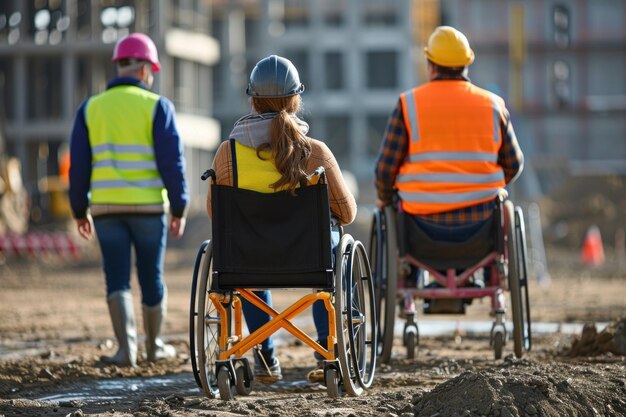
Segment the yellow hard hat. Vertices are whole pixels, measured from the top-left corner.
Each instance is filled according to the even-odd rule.
[[[465,35],[453,27],[447,26],[438,26],[429,38],[427,47],[424,48],[424,53],[429,60],[438,65],[446,67],[463,67],[472,64],[474,60],[474,54]]]

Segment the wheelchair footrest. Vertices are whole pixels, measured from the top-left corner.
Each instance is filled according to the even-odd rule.
[[[458,298],[437,298],[433,299],[428,299],[424,300],[423,314],[465,314],[467,305],[466,300]]]

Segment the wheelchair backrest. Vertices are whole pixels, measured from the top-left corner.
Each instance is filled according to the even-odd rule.
[[[503,201],[499,196],[496,200],[495,208],[490,218],[466,240],[462,242],[441,241],[434,239],[424,230],[419,225],[413,216],[400,210],[398,214],[397,224],[400,255],[409,254],[419,261],[436,269],[443,270],[450,268],[465,269],[479,262],[490,253],[495,251],[503,253],[504,220],[502,215],[503,209]]]
[[[331,221],[327,185],[320,183],[298,188],[293,193],[286,191],[271,193],[263,193],[234,187],[212,184],[213,277],[215,289],[253,288],[333,288],[333,271],[330,234]]]

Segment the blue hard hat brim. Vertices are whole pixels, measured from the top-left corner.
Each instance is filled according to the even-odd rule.
[[[262,95],[255,92],[251,89],[250,85],[247,87],[246,92],[247,95],[252,97],[261,98],[279,98],[288,97],[301,94],[304,92],[305,88],[304,84],[300,84],[300,86],[295,90],[284,94],[278,95]]]

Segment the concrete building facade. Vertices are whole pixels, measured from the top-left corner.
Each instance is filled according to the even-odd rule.
[[[210,156],[219,139],[219,125],[212,117],[211,68],[219,59],[219,44],[210,35],[211,22],[210,3],[190,0],[35,0],[31,1],[3,0],[0,4],[0,85],[3,91],[4,128],[7,153],[18,157],[22,164],[22,174],[31,194],[36,195],[38,180],[58,173],[58,159],[68,143],[76,110],[82,101],[91,95],[103,91],[115,70],[111,60],[114,44],[121,36],[137,31],[149,34],[157,45],[162,66],[161,72],[156,75],[153,90],[171,99],[176,105],[179,129],[184,142],[191,192],[196,194],[206,189],[206,184],[200,184],[199,175],[210,162]]]
[[[466,33],[477,55],[476,61],[470,68],[470,77],[474,83],[502,95],[509,105],[520,140],[527,155],[527,172],[520,188],[524,188],[524,198],[532,199],[550,191],[572,175],[623,174],[626,169],[626,50],[626,3],[619,0],[594,1],[586,0],[509,0],[496,2],[488,0],[395,0],[382,2],[374,0],[238,0],[224,1],[214,0],[213,34],[221,43],[223,56],[214,73],[215,113],[222,123],[222,132],[227,133],[238,116],[249,110],[245,92],[247,76],[257,60],[272,53],[285,56],[294,62],[307,89],[304,94],[304,118],[311,124],[311,135],[326,141],[346,169],[352,171],[364,186],[371,185],[373,164],[388,116],[399,92],[426,81],[425,64],[422,49],[434,27],[440,24],[452,25]]]
[[[415,17],[429,16],[437,12],[435,1],[420,2],[409,0],[321,0],[317,1],[295,0],[213,1],[213,36],[221,41],[222,59],[214,71],[214,115],[222,121],[221,130],[226,136],[237,118],[249,111],[250,107],[245,93],[248,75],[258,60],[270,54],[282,55],[294,63],[306,88],[302,96],[304,105],[303,117],[311,125],[310,136],[324,140],[333,151],[343,168],[354,173],[358,180],[371,188],[374,157],[378,153],[384,127],[400,92],[418,83],[419,55],[413,50],[422,33],[415,28]],[[434,27],[435,19],[424,19],[424,23]],[[425,9],[425,3],[434,4],[435,8]]]
[[[530,199],[540,193],[548,194],[563,182],[577,176],[626,174],[626,3],[621,0],[511,0],[495,2],[488,0],[440,0],[441,23],[454,26],[466,33],[476,54],[476,61],[470,68],[470,76],[473,82],[503,95],[509,104],[518,136],[526,154],[527,171],[523,177]]]
[[[155,90],[175,101],[186,152],[192,194],[204,196],[207,186],[197,181],[198,173],[210,166],[212,154],[220,140],[225,140],[235,120],[250,110],[246,89],[248,75],[258,60],[272,53],[292,59],[305,86],[303,118],[311,124],[310,136],[326,141],[343,168],[354,173],[362,188],[361,197],[373,196],[373,164],[390,111],[400,92],[426,81],[426,64],[422,49],[435,26],[448,23],[466,33],[478,58],[469,70],[472,82],[502,95],[509,105],[518,135],[527,156],[523,186],[527,198],[532,199],[575,175],[624,174],[626,163],[626,3],[620,0],[271,0],[6,0],[0,2],[0,75],[8,152],[21,158],[26,181],[33,186],[43,176],[56,173],[58,152],[67,144],[75,110],[86,97],[103,89],[114,71],[110,58],[115,40],[129,31],[144,31],[156,40],[164,69],[156,78]]]

